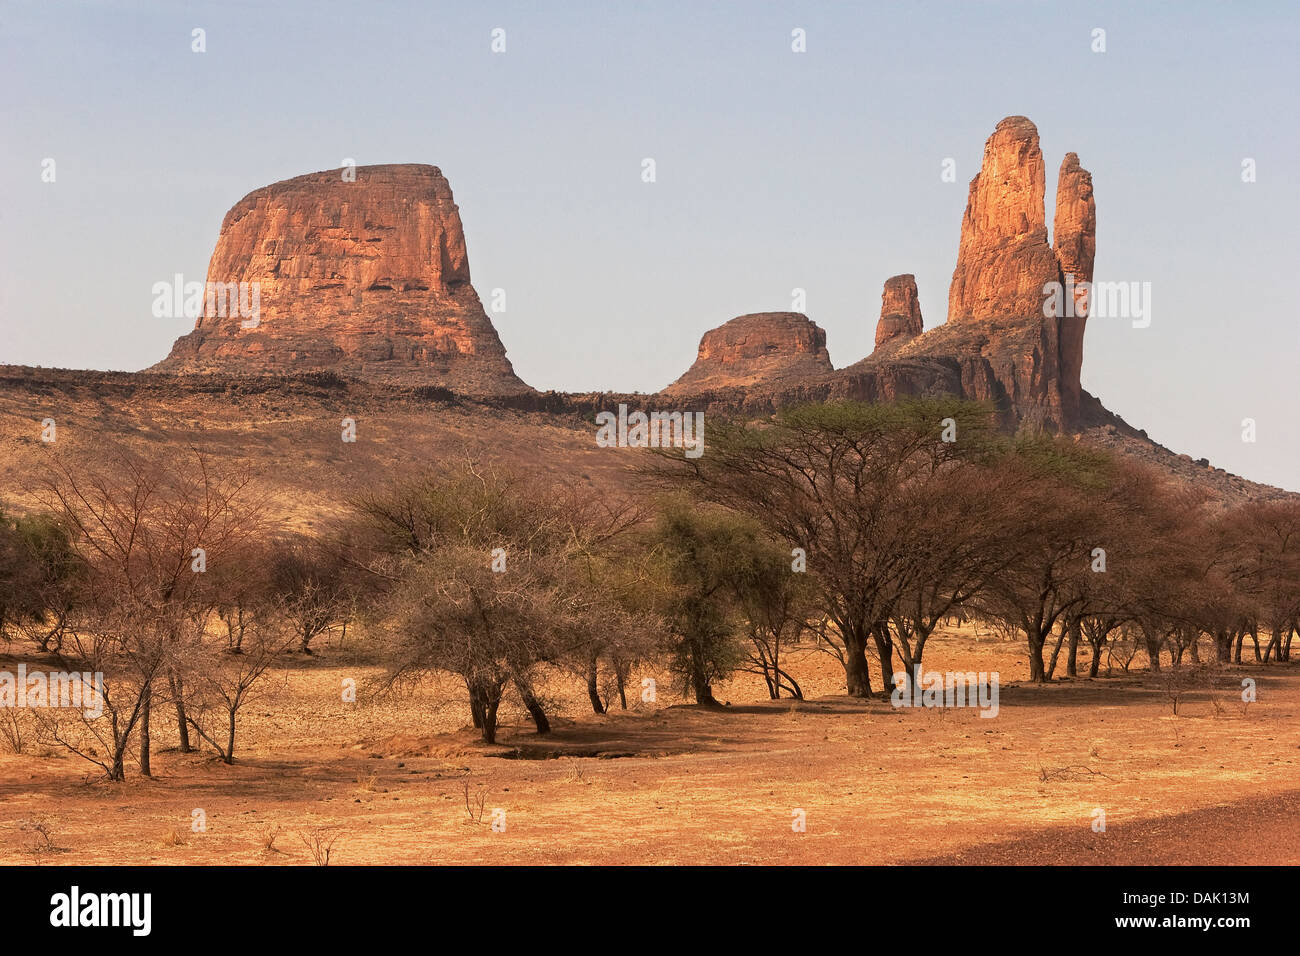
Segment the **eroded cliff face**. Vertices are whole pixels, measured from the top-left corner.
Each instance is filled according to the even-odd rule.
[[[765,312],[739,316],[708,332],[701,339],[696,360],[688,371],[665,391],[680,391],[734,387],[746,387],[823,374],[833,369],[827,350],[825,331],[801,313],[785,312]]]
[[[461,219],[448,182],[437,168],[421,164],[357,167],[354,182],[337,170],[309,174],[259,189],[245,197],[226,214],[208,270],[208,284],[255,283],[259,308],[255,324],[208,298],[193,331],[177,340],[169,356],[154,371],[254,374],[329,369],[369,380],[440,385],[470,394],[510,394],[529,390],[517,377],[472,285]]]

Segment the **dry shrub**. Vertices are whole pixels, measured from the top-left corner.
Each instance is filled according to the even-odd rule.
[[[466,813],[469,824],[481,825],[488,793],[487,788],[479,787],[475,793],[471,796],[469,781],[464,781],[463,786]]]
[[[259,839],[264,851],[269,852],[279,852],[274,845],[277,838],[282,831],[282,827],[278,826],[264,828],[261,832]]]
[[[315,829],[307,833],[299,833],[300,837],[310,852],[316,866],[328,866],[331,860],[333,847],[338,838],[338,834],[330,834],[327,830]]]
[[[45,817],[39,817],[21,821],[18,826],[20,831],[28,836],[28,844],[26,851],[35,857],[43,854],[57,852],[59,848],[55,845],[53,836],[54,824],[52,819]]]
[[[7,752],[15,755],[25,753],[24,749],[29,740],[18,710],[4,707],[0,712],[0,743]]]

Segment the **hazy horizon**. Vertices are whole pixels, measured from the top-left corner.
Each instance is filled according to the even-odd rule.
[[[490,4],[438,11],[414,4],[214,4],[181,10],[145,3],[8,4],[0,33],[9,95],[3,105],[0,363],[135,371],[159,361],[193,322],[151,316],[152,285],[178,274],[202,280],[225,212],[252,189],[352,160],[361,165],[414,162],[437,165],[449,179],[464,221],[473,283],[486,304],[494,287],[507,290],[508,311],[490,314],[519,377],[538,389],[656,392],[687,370],[703,333],[742,313],[791,310],[791,289],[806,289],[806,314],[826,331],[833,364],[842,368],[870,354],[885,278],[914,273],[927,329],[943,323],[968,186],[993,127],[1004,115],[1028,115],[1042,136],[1050,227],[1057,169],[1069,150],[1092,172],[1097,200],[1097,281],[1151,282],[1152,324],[1144,329],[1116,319],[1088,322],[1082,385],[1154,441],[1249,478],[1300,491],[1300,434],[1289,391],[1299,334],[1285,309],[1297,246],[1295,161],[1300,135],[1292,122],[1299,16],[1288,5],[1096,4],[1079,10],[1020,3],[883,5],[785,4],[739,7]],[[657,182],[640,181],[644,157],[656,159]],[[1242,419],[1257,421],[1258,441],[1242,441]],[[192,29],[205,30],[206,53],[191,52]],[[806,30],[807,52],[791,51],[793,29]],[[506,52],[491,52],[493,29],[505,29]],[[1093,29],[1106,30],[1106,52],[1093,52]],[[45,159],[56,160],[56,182],[41,181]],[[1254,160],[1257,181],[1242,182],[1243,160]],[[944,160],[955,161],[955,183],[941,178]]]

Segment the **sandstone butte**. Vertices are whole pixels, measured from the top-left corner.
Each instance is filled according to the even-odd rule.
[[[1008,429],[1025,423],[1055,431],[1073,430],[1106,420],[1109,414],[1080,385],[1087,301],[1081,299],[1064,315],[1044,315],[1045,287],[1070,275],[1075,283],[1092,282],[1096,219],[1091,177],[1073,152],[1065,155],[1058,182],[1052,246],[1045,219],[1045,170],[1036,127],[1026,117],[1003,118],[986,142],[981,168],[970,184],[950,292],[947,322],[923,333],[915,280],[911,275],[894,276],[885,283],[873,354],[843,369],[827,370],[823,363],[796,365],[802,351],[782,323],[755,323],[752,316],[740,317],[707,334],[692,369],[669,388],[675,395],[690,390],[699,401],[737,404],[757,414],[795,402],[848,398],[879,402],[899,397],[949,394],[991,403]],[[743,350],[715,347],[733,341],[744,341]],[[761,363],[740,360],[740,354],[764,356]],[[797,381],[791,380],[790,369],[804,369]],[[809,322],[822,343],[825,333]]]
[[[803,314],[790,312],[769,312],[742,315],[704,334],[700,343],[696,360],[692,367],[665,391],[676,392],[731,386],[745,387],[757,384],[822,374],[833,370],[826,344],[826,333]]]
[[[438,167],[407,164],[357,167],[353,179],[340,170],[313,173],[261,188],[244,197],[226,214],[207,272],[208,283],[258,283],[260,310],[256,327],[246,327],[241,315],[219,315],[210,301],[191,332],[177,339],[168,357],[149,370],[175,373],[278,374],[325,370],[377,382],[442,386],[469,395],[506,395],[532,391],[517,377],[472,285],[464,232],[450,186]]]

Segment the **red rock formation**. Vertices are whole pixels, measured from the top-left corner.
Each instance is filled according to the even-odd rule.
[[[1063,278],[1071,281],[1075,287],[1073,310],[1060,318],[1060,367],[1063,401],[1069,414],[1078,409],[1081,391],[1080,378],[1083,354],[1083,341],[1088,308],[1086,289],[1092,280],[1096,243],[1095,239],[1096,215],[1091,174],[1080,167],[1077,153],[1066,153],[1060,169],[1053,229],[1054,248]]]
[[[762,411],[794,403],[846,398],[876,402],[906,396],[954,395],[990,403],[1007,429],[1027,424],[1053,430],[1074,429],[1100,406],[1080,389],[1083,321],[1043,312],[1065,270],[1090,281],[1095,243],[1095,215],[1090,176],[1070,153],[1063,164],[1055,217],[1056,251],[1049,245],[1045,219],[1045,171],[1036,128],[1024,116],[1002,119],[986,143],[982,168],[971,184],[951,288],[947,323],[923,333],[914,282],[910,276],[897,276],[886,282],[875,352],[866,359],[834,372],[820,367],[805,369],[797,380],[788,375],[742,395],[725,393],[727,386],[747,384],[743,376],[684,376],[676,386],[690,386],[699,397]],[[707,351],[702,343],[700,367]]]
[[[1064,284],[1064,271],[1091,282],[1095,237],[1095,212],[1090,174],[1079,167],[1077,154],[1068,154],[1061,168],[1054,225],[1056,249],[1048,245],[1044,208],[1044,167],[1036,127],[1025,117],[1009,117],[1001,121],[986,143],[981,171],[972,181],[949,298],[949,326],[1000,324],[1000,333],[986,338],[982,349],[1020,418],[1058,428],[1069,427],[1079,410],[1081,398],[1080,373],[1083,349],[1083,321],[1067,315],[1044,315],[1053,284]]]
[[[208,269],[208,283],[258,283],[260,312],[255,328],[239,315],[218,315],[209,300],[193,331],[177,340],[168,358],[154,368],[159,371],[253,373],[332,369],[366,379],[439,385],[474,394],[507,394],[529,390],[515,375],[503,347],[472,286],[462,225],[448,182],[437,168],[421,164],[357,167],[354,181],[345,180],[341,170],[312,173],[253,191],[227,213]]]
[[[1045,176],[1037,129],[1027,118],[1017,116],[1003,119],[986,142],[981,170],[970,184],[968,203],[962,225],[957,264],[950,289],[948,319],[950,323],[971,319],[1042,316],[1045,283],[1056,281],[1059,267],[1048,241],[1044,209]]]
[[[922,334],[923,326],[915,277],[911,273],[892,277],[886,281],[882,294],[882,308],[875,335],[875,351],[890,343],[908,341]]]
[[[686,373],[670,386],[670,390],[696,390],[752,385],[801,376],[818,375],[832,370],[824,331],[801,313],[772,312],[742,315],[706,333],[701,339],[696,361]]]

